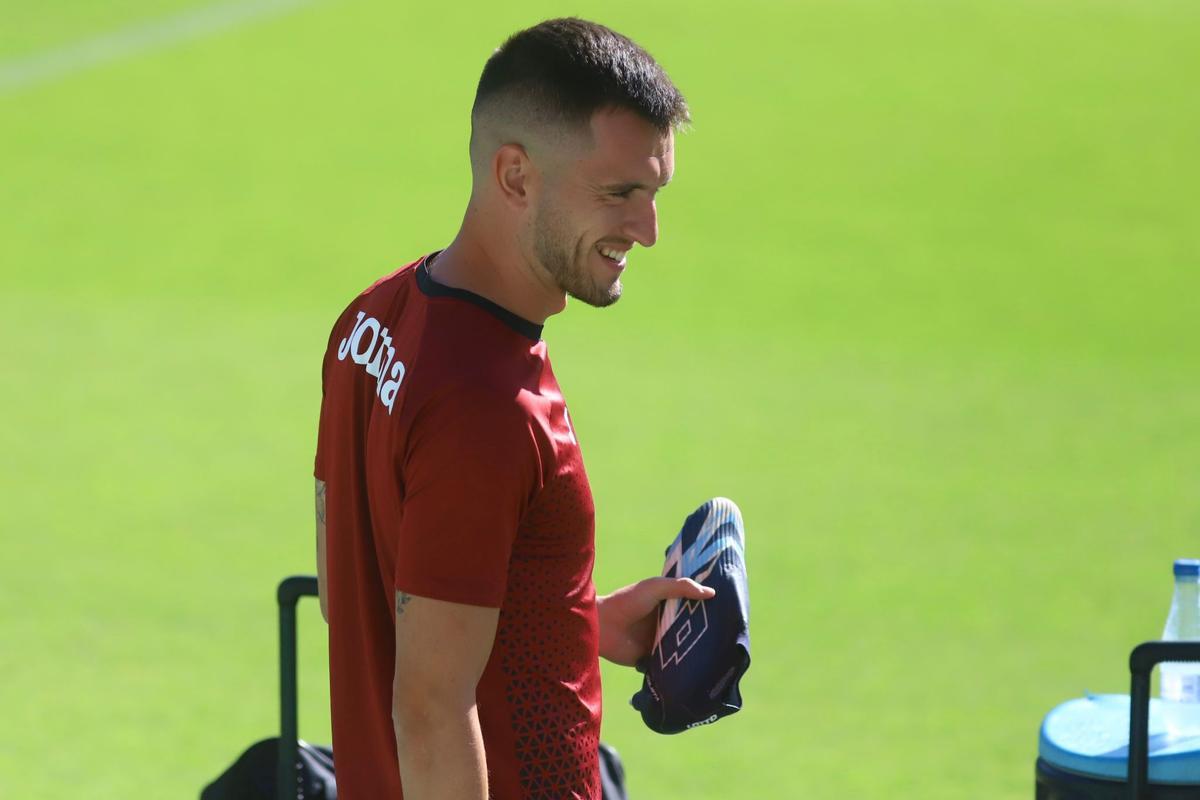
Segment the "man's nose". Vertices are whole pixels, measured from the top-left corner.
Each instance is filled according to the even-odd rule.
[[[657,212],[655,202],[651,197],[645,204],[640,206],[627,223],[627,234],[640,245],[648,248],[653,246],[658,238],[658,231]]]

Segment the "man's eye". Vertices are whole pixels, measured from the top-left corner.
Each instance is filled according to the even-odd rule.
[[[635,188],[629,188],[619,191],[615,191],[611,193],[613,196],[621,198],[626,198],[630,197]]]

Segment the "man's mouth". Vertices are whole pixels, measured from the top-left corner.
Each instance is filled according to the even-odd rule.
[[[597,246],[597,250],[601,256],[610,262],[614,267],[623,268],[626,266],[626,256],[629,249],[619,249],[603,246]]]

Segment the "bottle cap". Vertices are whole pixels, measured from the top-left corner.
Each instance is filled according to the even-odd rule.
[[[1196,559],[1177,559],[1174,563],[1174,577],[1196,577],[1200,576],[1200,560]]]

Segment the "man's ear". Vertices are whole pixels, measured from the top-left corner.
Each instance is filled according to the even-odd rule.
[[[534,188],[537,178],[535,169],[524,147],[515,143],[506,143],[497,149],[492,161],[493,178],[501,196],[508,205],[521,209],[527,208],[531,202],[530,191]]]

